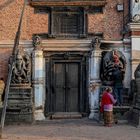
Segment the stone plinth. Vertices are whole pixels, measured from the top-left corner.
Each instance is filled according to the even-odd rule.
[[[10,88],[8,96],[7,110],[6,115],[6,122],[32,122],[33,120],[33,101],[32,88],[26,84],[22,84],[22,85],[14,87],[10,87]]]

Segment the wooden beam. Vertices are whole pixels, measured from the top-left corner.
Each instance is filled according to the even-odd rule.
[[[34,2],[30,0],[29,3],[31,6],[103,6],[107,3],[106,0],[104,0],[100,1],[102,0],[97,1],[99,0],[95,1],[82,1],[78,0],[80,1],[77,1],[73,2],[75,1],[65,2],[54,2],[40,1],[34,1]]]

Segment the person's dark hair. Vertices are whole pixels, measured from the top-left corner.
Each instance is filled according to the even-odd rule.
[[[2,78],[1,76],[0,80],[4,80],[3,76]]]
[[[111,87],[107,87],[106,90],[107,92],[111,92],[112,90],[112,88]]]

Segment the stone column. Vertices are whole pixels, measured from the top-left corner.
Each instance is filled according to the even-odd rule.
[[[45,95],[44,90],[45,92],[44,83],[44,66],[43,51],[41,50],[34,50],[32,55],[33,59],[31,60],[33,60],[32,64],[33,78],[32,77],[33,86],[34,92],[33,90],[34,96],[34,107],[35,107],[34,111],[35,115],[34,113],[35,120],[43,120],[45,119],[44,112],[44,103]]]
[[[88,89],[90,89],[89,93],[90,91],[90,95],[89,98],[90,96],[89,102],[90,100],[90,112],[89,119],[94,119],[98,120],[99,118],[99,99],[100,87],[101,83],[100,78],[100,69],[101,55],[101,51],[99,50],[93,50],[90,61],[90,88]]]
[[[131,59],[132,63],[131,61],[132,73],[132,79],[134,79],[134,73],[136,68],[140,62],[140,56],[139,58],[140,54],[140,46],[139,48],[140,40],[140,22],[135,23],[137,22],[133,22],[129,24],[129,28],[131,32]]]
[[[130,6],[131,8],[131,12],[130,10],[132,17],[133,18],[135,17],[133,16],[140,15],[140,7],[139,9],[140,1],[138,0],[131,0]]]

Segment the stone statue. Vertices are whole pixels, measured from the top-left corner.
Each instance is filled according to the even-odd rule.
[[[134,101],[132,103],[133,107],[132,105],[133,108],[130,110],[129,117],[129,122],[133,124],[137,127],[139,127],[140,125],[140,64],[139,64],[136,69],[134,73],[135,79],[134,78],[131,82],[131,93],[132,99],[130,100]]]
[[[132,11],[132,21],[135,22],[140,22],[140,0],[133,0],[132,3],[132,9],[131,7]]]
[[[12,83],[15,84],[19,84],[30,83],[31,71],[31,67],[30,67],[31,65],[30,58],[28,54],[24,54],[22,55],[19,50],[16,56],[16,61],[14,63],[12,70]]]
[[[100,48],[101,43],[101,39],[99,37],[95,37],[92,41],[92,47],[98,49]]]
[[[41,43],[41,38],[38,36],[34,36],[33,39],[33,45],[35,49],[40,49]]]
[[[0,108],[2,105],[2,96],[4,92],[5,87],[5,83],[3,78],[0,78]]]
[[[136,83],[136,88],[137,94],[140,94],[140,64],[139,64],[136,69],[134,73],[134,75]]]
[[[134,73],[134,75],[135,79],[140,78],[140,64],[139,64],[136,69]]]
[[[101,77],[102,81],[103,81],[107,84],[108,82],[110,86],[111,83],[112,85],[114,81],[114,77],[116,77],[116,71],[120,71],[123,76],[124,76],[126,65],[126,61],[124,56],[120,51],[116,50],[111,50],[113,51],[108,52],[103,56],[101,66],[102,64],[101,69]]]

